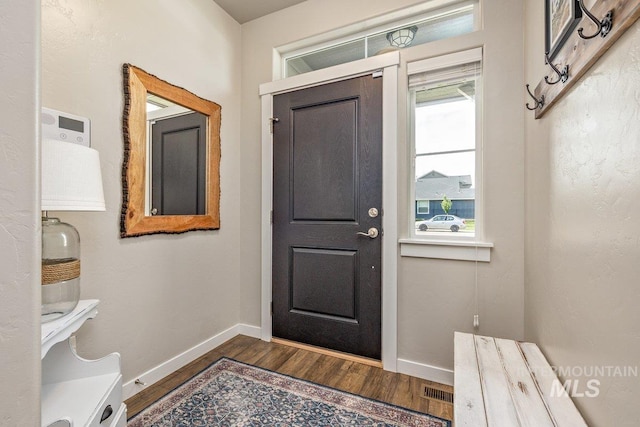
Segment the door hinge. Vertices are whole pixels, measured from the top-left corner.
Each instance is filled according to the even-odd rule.
[[[378,78],[383,77],[383,71],[381,70],[377,70],[372,73],[372,78]]]
[[[270,304],[270,315],[273,316],[273,301],[271,301]]]
[[[273,210],[271,210],[270,213],[270,224],[273,224]]]
[[[271,117],[273,118],[269,118],[270,132],[271,133],[273,134],[274,128],[274,124],[279,122],[279,118],[275,117]]]

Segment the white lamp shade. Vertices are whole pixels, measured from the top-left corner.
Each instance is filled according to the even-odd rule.
[[[42,139],[41,210],[62,211],[105,211],[105,206],[99,158],[99,153],[91,148],[73,143],[47,139]]]

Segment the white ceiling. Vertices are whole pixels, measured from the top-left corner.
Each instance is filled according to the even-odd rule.
[[[303,2],[304,0],[213,0],[222,8],[237,21],[241,24],[252,20]]]

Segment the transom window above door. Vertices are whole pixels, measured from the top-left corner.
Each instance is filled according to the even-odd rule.
[[[419,15],[410,17],[343,37],[329,41],[325,43],[283,54],[284,77],[288,77],[366,58],[391,51],[466,34],[475,31],[478,27],[478,0],[455,1],[441,1],[442,5],[436,9],[430,10]]]

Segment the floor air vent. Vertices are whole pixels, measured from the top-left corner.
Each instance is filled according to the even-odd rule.
[[[422,384],[422,393],[421,397],[429,399],[433,399],[442,401],[450,403],[453,403],[453,393],[435,388],[425,384]]]

